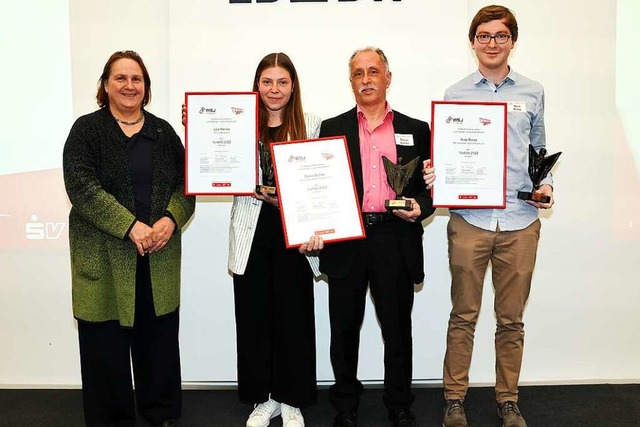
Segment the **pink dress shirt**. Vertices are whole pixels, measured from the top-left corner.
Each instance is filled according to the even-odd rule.
[[[387,102],[384,119],[375,129],[371,129],[364,114],[358,105],[357,114],[359,130],[360,150],[364,191],[362,203],[362,211],[367,213],[374,212],[385,212],[385,199],[394,199],[396,195],[387,182],[387,178],[382,159],[383,155],[396,164],[397,157],[393,124],[393,111]]]

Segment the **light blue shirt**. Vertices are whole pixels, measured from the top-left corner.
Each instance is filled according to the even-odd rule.
[[[501,83],[496,85],[477,71],[447,89],[443,99],[452,101],[508,102],[507,133],[507,169],[506,208],[502,209],[450,209],[460,215],[469,223],[482,229],[494,231],[498,228],[502,231],[522,230],[538,219],[538,209],[517,198],[518,191],[532,191],[532,182],[528,173],[529,143],[538,151],[545,146],[544,105],[544,90],[541,84],[511,70]],[[552,184],[552,178],[550,173],[540,184]]]

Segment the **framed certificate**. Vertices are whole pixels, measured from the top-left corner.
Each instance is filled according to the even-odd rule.
[[[298,247],[313,235],[321,235],[325,243],[361,238],[365,237],[361,213],[345,139],[344,136],[301,141],[285,142],[270,144],[286,244],[287,248]]]
[[[186,92],[185,97],[185,105],[187,110],[185,128],[185,192],[189,195],[252,195],[258,180],[258,160],[257,156],[258,126],[258,94],[254,92]]]
[[[432,188],[433,207],[464,208],[504,208],[506,204],[507,103],[497,103],[432,101],[431,163],[436,169],[437,179]]]

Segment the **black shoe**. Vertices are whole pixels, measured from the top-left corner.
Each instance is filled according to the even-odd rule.
[[[393,423],[393,427],[417,427],[417,424],[415,416],[410,409],[406,408],[402,408],[400,409],[395,409],[389,410],[389,418]]]
[[[354,412],[340,412],[335,416],[333,427],[355,427],[357,424],[357,414]]]
[[[165,421],[164,419],[160,425],[162,427],[177,427],[178,425],[178,421],[175,419],[166,419]]]

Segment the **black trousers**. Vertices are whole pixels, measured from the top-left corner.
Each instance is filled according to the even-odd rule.
[[[331,331],[331,341],[330,356],[336,383],[330,387],[329,399],[337,411],[356,411],[363,388],[362,384],[357,378],[360,332],[363,321],[368,286],[371,292],[384,343],[384,403],[390,409],[409,408],[415,398],[411,391],[412,369],[412,349],[411,314],[414,297],[414,287],[400,249],[393,221],[366,228],[367,238],[361,242],[349,275],[344,278],[329,277],[329,308]]]
[[[136,294],[134,327],[130,328],[121,327],[118,321],[95,323],[79,321],[78,324],[82,377],[84,415],[87,426],[135,426],[136,406],[140,414],[153,424],[160,424],[163,419],[179,419],[182,404],[180,363],[178,338],[179,318],[178,311],[162,317],[155,317],[148,258],[139,256],[136,274]],[[135,400],[132,384],[130,360],[132,361],[135,380]]]
[[[299,253],[297,249],[286,249],[279,211],[268,203],[263,203],[251,249],[245,274],[234,276],[235,316],[236,320],[238,387],[240,400],[246,403],[260,403],[268,400],[270,395],[275,400],[295,407],[306,408],[317,401],[314,299],[314,284],[312,272],[305,256]]]

